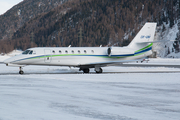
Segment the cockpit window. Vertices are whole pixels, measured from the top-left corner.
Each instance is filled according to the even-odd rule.
[[[33,52],[34,51],[30,51],[29,54],[32,54]]]
[[[33,51],[31,50],[27,50],[22,53],[23,54],[33,54]]]
[[[22,53],[23,54],[27,54],[31,51],[29,50],[27,50]]]

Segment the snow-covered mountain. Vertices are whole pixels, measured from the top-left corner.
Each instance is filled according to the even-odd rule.
[[[169,24],[166,24],[164,21],[163,25],[157,27],[156,35],[155,37],[155,41],[162,40],[162,41],[164,40],[165,42],[154,43],[153,47],[153,51],[156,52],[157,56],[156,54],[157,57],[166,58],[166,57],[169,58],[180,58],[180,51],[178,50],[179,46],[179,42],[175,42],[175,41],[177,38],[177,33],[179,32],[178,28],[178,24],[177,23],[171,28],[170,29]]]
[[[179,23],[180,17],[179,0],[138,0],[134,1],[130,0],[129,1],[125,0],[105,0],[101,1],[93,0],[69,0],[71,1],[63,0],[40,0],[34,1],[25,0],[18,5],[14,7],[2,16],[0,16],[0,22],[4,24],[0,24],[0,39],[2,39],[0,42],[0,52],[4,52],[7,53],[15,49],[19,49],[24,50],[30,47],[34,47],[39,46],[41,47],[54,46],[54,47],[61,46],[65,47],[70,45],[75,46],[80,46],[80,28],[82,33],[82,46],[97,46],[101,45],[106,46],[123,46],[128,45],[137,33],[146,22],[157,22],[158,24],[155,40],[180,40],[180,21]],[[157,52],[157,57],[179,57],[178,53],[180,50],[179,46],[179,42],[164,42],[154,44],[153,50]]]

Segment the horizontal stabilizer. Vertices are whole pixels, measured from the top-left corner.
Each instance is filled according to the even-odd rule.
[[[160,40],[158,41],[140,41],[136,43],[153,43],[166,42],[172,42],[177,40]]]

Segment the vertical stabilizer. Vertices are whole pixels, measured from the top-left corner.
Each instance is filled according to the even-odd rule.
[[[152,43],[150,42],[153,42],[156,28],[157,23],[146,23],[141,29],[135,37],[128,46],[128,47],[137,51],[138,50],[145,48],[149,46],[151,46],[152,49]]]

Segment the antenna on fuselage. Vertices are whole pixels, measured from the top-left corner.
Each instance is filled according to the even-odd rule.
[[[99,46],[102,47],[102,45]]]
[[[67,46],[70,47],[71,47],[71,45]]]

